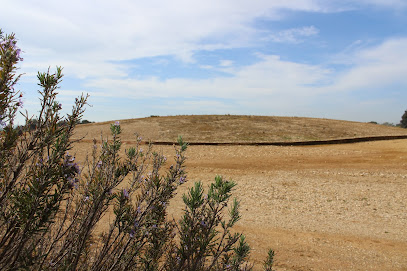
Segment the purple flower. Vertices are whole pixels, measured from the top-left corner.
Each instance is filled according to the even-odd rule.
[[[129,194],[127,190],[125,189],[123,189],[122,193],[124,197],[124,198],[128,199],[129,198]]]
[[[78,164],[77,163],[73,163],[71,159],[71,161],[65,164],[67,165],[65,166],[70,167],[71,171],[72,170],[77,174],[81,173],[80,172],[80,168]]]
[[[72,166],[75,159],[76,158],[72,156],[67,152],[66,156],[65,157],[65,162],[68,166]]]
[[[3,128],[7,125],[6,122],[5,122],[1,120],[0,121],[0,128]]]
[[[133,228],[129,233],[130,238],[133,238],[135,233],[135,231]]]
[[[119,121],[115,121],[114,127],[115,126],[119,126],[120,124],[120,122]]]
[[[89,196],[86,196],[84,199],[85,202],[89,200]]]
[[[102,161],[100,161],[97,163],[97,167],[100,168],[102,165]]]
[[[76,172],[79,174],[80,173],[80,169],[78,164],[76,162],[74,166]]]
[[[23,58],[21,58],[20,53],[21,53],[21,49],[17,48],[16,51],[16,55],[19,61],[20,59],[22,62]]]
[[[186,178],[184,177],[180,177],[179,182],[179,184],[183,184],[185,182]]]
[[[67,179],[71,188],[77,188],[78,186],[78,182],[80,181],[76,178],[68,177]]]
[[[16,41],[14,39],[10,39],[10,43],[9,41],[10,46],[14,49],[16,49]]]

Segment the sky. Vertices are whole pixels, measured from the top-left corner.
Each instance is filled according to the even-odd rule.
[[[407,106],[407,0],[204,0],[153,0],[147,1],[131,0],[99,1],[87,0],[54,1],[48,0],[0,0],[0,27],[6,33],[15,33],[24,59],[17,72],[24,74],[17,87],[24,93],[24,109],[34,116],[39,109],[39,96],[36,76],[38,71],[54,71],[56,66],[63,66],[64,79],[60,86],[58,99],[68,113],[75,99],[83,93],[89,93],[89,105],[83,118],[92,121],[103,121],[147,117],[151,115],[222,114],[312,117],[365,122],[371,121],[399,123]]]

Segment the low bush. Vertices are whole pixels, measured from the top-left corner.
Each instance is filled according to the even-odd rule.
[[[121,127],[119,122],[110,125],[111,139],[103,138],[101,146],[94,141],[93,150],[83,165],[79,165],[70,151],[75,143],[71,138],[75,127],[80,122],[89,96],[83,95],[76,99],[70,115],[61,116],[62,105],[57,101],[57,88],[63,77],[61,68],[57,67],[55,72],[38,73],[41,101],[41,109],[37,117],[31,118],[25,113],[26,125],[15,128],[14,123],[17,112],[22,105],[22,94],[14,89],[19,77],[16,73],[16,66],[22,59],[14,35],[4,35],[0,32],[0,145],[0,270],[249,270],[254,266],[248,262],[250,249],[243,234],[230,230],[240,218],[238,201],[230,198],[235,183],[217,176],[206,192],[199,181],[183,196],[184,212],[179,222],[168,219],[167,208],[178,187],[188,181],[184,164],[188,144],[178,137],[178,146],[174,148],[174,161],[167,171],[163,167],[168,159],[150,145],[144,150],[140,147],[141,139],[137,136],[137,145],[126,150],[123,158],[119,154],[121,147]],[[101,223],[101,219],[108,212],[115,214],[107,230],[99,235],[95,233]],[[264,265],[264,270],[272,270],[274,252],[270,250]]]
[[[407,109],[402,116],[401,119],[401,120],[399,124],[399,127],[403,128],[407,128]]]

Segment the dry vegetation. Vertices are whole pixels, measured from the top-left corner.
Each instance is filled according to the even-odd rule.
[[[187,171],[190,181],[179,193],[172,203],[170,209],[176,219],[182,211],[181,194],[195,181],[200,180],[207,184],[218,174],[234,180],[238,185],[234,194],[241,200],[243,216],[237,228],[245,233],[253,249],[252,258],[258,266],[265,257],[267,248],[272,247],[276,252],[276,270],[407,270],[407,139],[339,145],[291,147],[263,146],[191,146],[188,151]],[[133,139],[133,133],[137,131],[146,139],[157,141],[173,141],[179,132],[189,141],[246,142],[254,141],[311,140],[386,135],[406,135],[407,130],[370,124],[320,119],[239,116],[180,116],[176,117],[160,117],[122,121],[124,148],[130,146]],[[107,135],[108,123],[78,125],[76,137],[86,135],[85,140],[75,146],[77,157],[83,160],[86,152],[91,149],[90,138],[100,138],[100,131]],[[173,155],[172,146],[158,146],[168,156]]]
[[[130,140],[134,139],[134,133],[139,133],[143,138],[155,141],[175,141],[178,135],[181,134],[187,142],[252,142],[303,141],[321,140],[372,136],[395,135],[407,135],[407,130],[394,127],[389,127],[375,124],[324,119],[293,117],[240,116],[228,115],[205,115],[201,116],[183,116],[153,117],[136,119],[123,120],[119,122],[124,130],[123,139]],[[78,126],[76,137],[86,136],[86,139],[100,138],[101,130],[105,135],[109,135],[109,122],[87,124]]]

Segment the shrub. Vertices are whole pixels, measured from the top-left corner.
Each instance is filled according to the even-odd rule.
[[[95,123],[91,121],[84,119],[86,120],[83,120],[77,124],[86,124]]]
[[[184,163],[188,144],[178,137],[178,145],[175,149],[174,162],[166,172],[163,167],[167,159],[162,153],[155,151],[150,144],[144,152],[140,146],[141,138],[137,136],[136,146],[126,149],[124,158],[119,155],[121,147],[121,127],[119,122],[110,125],[111,139],[103,138],[100,147],[94,139],[93,151],[82,166],[75,162],[75,157],[69,153],[75,141],[70,140],[74,129],[83,115],[88,97],[83,95],[75,100],[71,113],[64,117],[60,115],[61,105],[57,100],[57,88],[63,77],[61,68],[57,67],[55,73],[38,73],[41,99],[41,109],[37,118],[30,118],[25,114],[26,125],[14,128],[13,123],[18,109],[22,104],[22,95],[13,88],[20,77],[15,74],[17,63],[22,60],[14,35],[3,35],[0,30],[0,124],[2,128],[0,132],[0,270],[237,270],[248,270],[253,267],[248,262],[250,248],[242,234],[230,231],[240,217],[238,200],[234,199],[229,210],[229,217],[225,215],[235,183],[217,176],[206,192],[198,181],[183,197],[185,206],[184,213],[179,223],[167,218],[167,207],[178,187],[187,181]],[[100,235],[94,233],[100,225],[101,219],[108,212],[115,214],[107,230]],[[264,263],[265,270],[272,270],[274,252],[270,250],[268,259]]]
[[[400,127],[405,128],[407,128],[407,109],[402,116],[401,119],[400,123]]]

